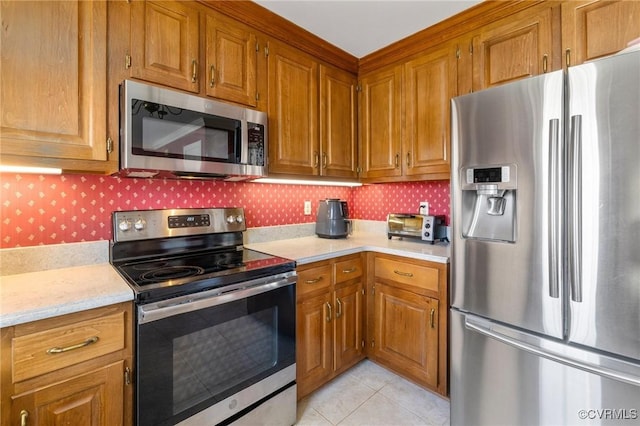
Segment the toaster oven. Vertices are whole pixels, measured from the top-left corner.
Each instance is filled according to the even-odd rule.
[[[441,215],[436,216],[404,213],[390,213],[387,217],[387,235],[390,240],[393,237],[405,237],[418,239],[422,241],[434,243],[436,241],[448,241],[445,220],[445,216]]]

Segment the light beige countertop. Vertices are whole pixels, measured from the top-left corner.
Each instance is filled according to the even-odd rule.
[[[133,291],[108,262],[99,264],[78,266],[10,275],[0,276],[0,327],[5,327],[109,305],[133,300]]]
[[[277,256],[296,260],[299,265],[328,259],[334,257],[367,251],[390,254],[441,263],[449,263],[450,253],[450,244],[444,243],[429,244],[407,239],[402,240],[397,238],[389,240],[385,234],[375,233],[357,232],[345,239],[326,239],[312,236],[267,242],[244,244],[247,248]]]

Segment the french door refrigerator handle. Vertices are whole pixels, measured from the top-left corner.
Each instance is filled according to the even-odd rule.
[[[582,302],[581,269],[581,234],[582,228],[581,217],[582,195],[581,180],[582,182],[581,155],[582,131],[582,115],[575,115],[571,117],[570,150],[569,169],[570,167],[570,200],[568,230],[569,234],[569,245],[568,249],[570,276],[571,300],[575,302]]]
[[[559,298],[559,270],[558,257],[560,240],[559,235],[559,216],[561,212],[560,206],[560,187],[558,179],[562,174],[559,169],[560,163],[559,143],[560,119],[551,119],[549,122],[549,156],[550,160],[549,171],[549,182],[550,188],[549,195],[550,199],[548,216],[550,230],[549,243],[549,262],[550,268],[549,275],[549,296],[553,298]]]
[[[522,340],[501,333],[494,329],[499,327],[490,321],[479,319],[471,318],[465,314],[465,327],[470,330],[474,331],[487,337],[492,338],[502,343],[535,355],[595,374],[604,377],[638,386],[640,386],[640,377],[633,374],[592,364],[571,358],[563,354],[548,350]],[[516,330],[512,332],[518,333]]]

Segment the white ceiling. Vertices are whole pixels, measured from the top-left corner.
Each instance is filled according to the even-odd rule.
[[[255,2],[356,57],[360,58],[443,20],[480,2],[479,0],[254,0]]]

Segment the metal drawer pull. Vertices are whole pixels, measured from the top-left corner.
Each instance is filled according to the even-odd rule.
[[[61,353],[81,348],[97,342],[98,342],[99,338],[96,336],[94,336],[78,344],[69,346],[64,348],[56,347],[51,348],[46,351],[49,354],[54,354]]]
[[[24,410],[21,410],[20,415],[20,425],[23,426],[27,426],[27,422],[29,414],[28,411]]]
[[[394,273],[398,275],[409,277],[413,277],[413,273],[408,272],[404,272],[396,270],[394,270]]]
[[[336,318],[340,318],[342,314],[342,304],[339,298],[337,298],[336,301],[337,305],[337,309]]]
[[[355,267],[353,267],[349,269],[344,269],[343,268],[342,273],[349,274],[347,273],[352,273],[357,271],[357,268]]]
[[[326,318],[327,323],[328,322],[331,322],[332,316],[332,307],[330,303],[328,302],[326,302],[326,305],[328,309],[328,314]]]
[[[212,87],[212,89],[215,85],[215,66],[213,65],[211,65],[210,70],[210,87]]]
[[[304,282],[307,284],[314,284],[320,282],[323,278],[324,277],[320,276],[318,278],[307,280]]]
[[[435,310],[433,307],[430,312],[430,324],[431,328],[434,328],[435,326],[435,319],[434,321],[435,314]]]

